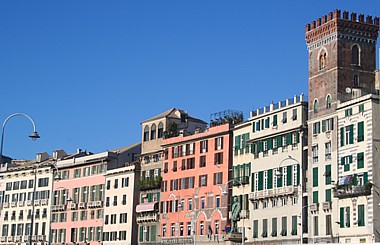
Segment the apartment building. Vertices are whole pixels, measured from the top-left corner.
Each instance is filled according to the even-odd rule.
[[[44,244],[48,242],[50,231],[49,227],[50,221],[51,199],[51,192],[53,180],[53,172],[55,171],[52,165],[54,162],[47,153],[38,153],[35,160],[24,160],[12,161],[2,173],[2,184],[4,187],[2,194],[1,225],[1,244],[29,244],[30,239],[36,244]],[[33,193],[35,189],[35,194],[33,200]]]
[[[104,239],[103,235],[104,215],[104,205],[110,203],[110,197],[105,195],[105,177],[108,170],[110,170],[124,167],[126,162],[132,162],[134,158],[140,151],[140,143],[129,146],[96,154],[80,151],[76,152],[83,155],[76,157],[62,153],[57,162],[57,166],[59,170],[60,180],[55,181],[53,188],[52,215],[51,233],[52,231],[51,243],[56,244],[81,243],[102,244]]]
[[[338,107],[344,108],[346,102],[352,99],[351,93],[359,90],[361,95],[371,94],[376,92],[375,88],[376,46],[379,28],[379,18],[375,18],[345,11],[336,10],[306,25],[306,41],[308,49],[309,69],[309,86],[308,157],[308,177],[309,181],[307,186],[310,217],[308,221],[309,234],[309,242],[344,242],[340,237],[342,233],[348,235],[349,229],[343,229],[342,225],[339,220],[346,220],[349,216],[344,217],[345,213],[340,211],[342,203],[349,210],[350,205],[337,198],[333,198],[334,185],[338,181],[338,176],[343,177],[350,174],[350,171],[344,172],[343,162],[348,167],[352,161],[350,156],[357,153],[342,151],[351,147],[347,146],[342,147],[340,135],[347,134],[345,139],[352,140],[353,127],[357,127],[348,122],[342,121],[339,117]],[[369,240],[361,230],[361,239]],[[374,121],[365,125],[374,127]],[[350,125],[347,129],[342,126],[346,124]],[[342,159],[340,154],[348,157]],[[379,240],[376,233],[375,240]],[[357,235],[351,232],[352,237]],[[339,132],[343,128],[343,133]]]
[[[103,245],[118,245],[116,244],[130,245],[137,244],[137,227],[135,210],[139,196],[137,183],[140,176],[140,166],[138,162],[125,164],[127,166],[107,171],[105,179],[106,183],[105,190],[105,197],[106,201],[104,207]]]
[[[378,161],[379,157],[378,153],[380,130],[377,124],[379,121],[379,96],[370,94],[354,98],[346,102],[339,104],[337,108],[339,135],[338,146],[338,171],[335,185],[333,188],[333,196],[337,199],[339,218],[336,222],[337,226],[336,232],[339,236],[340,242],[349,243],[362,243],[378,241],[379,237],[376,231],[380,229],[380,225],[376,215],[380,211],[379,206],[380,201],[377,193],[378,189],[377,185],[373,186],[373,183],[379,183],[380,179]],[[360,89],[355,92],[360,94]]]
[[[252,229],[245,229],[244,232],[248,242],[264,244],[286,243],[291,244],[298,243],[302,240],[301,219],[302,217],[305,225],[307,220],[304,197],[308,194],[302,188],[305,184],[306,161],[307,147],[307,103],[302,95],[276,103],[273,103],[266,107],[253,111],[247,121],[235,127],[233,131],[234,142],[233,151],[233,167],[231,180],[233,184],[233,196],[237,196],[242,208],[238,225],[243,233],[244,226]]]
[[[158,236],[159,226],[159,208],[158,203],[160,202],[163,160],[165,154],[161,145],[164,138],[176,137],[180,134],[187,134],[187,132],[193,132],[197,129],[203,130],[206,127],[207,123],[199,119],[193,117],[183,110],[173,108],[156,116],[146,120],[141,123],[142,127],[142,150],[139,157],[141,164],[141,177],[138,183],[140,193],[139,204],[136,208],[137,216],[137,222],[139,227],[138,244],[161,244],[160,236]]]
[[[209,244],[216,244],[223,242],[224,228],[228,222],[228,217],[229,199],[227,183],[229,179],[229,170],[231,167],[231,159],[230,155],[231,143],[231,129],[232,125],[227,120],[224,122],[218,122],[212,123],[210,127],[203,131],[198,130],[191,134],[165,139],[163,142],[163,147],[167,153],[164,163],[163,174],[163,182],[161,198],[161,205],[160,234],[162,243],[171,243],[182,244],[186,243]]]

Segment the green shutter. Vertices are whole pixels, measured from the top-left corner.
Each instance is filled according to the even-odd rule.
[[[358,142],[360,142],[364,140],[364,122],[359,122],[358,125],[358,135],[357,133],[358,137]]]
[[[348,126],[350,127],[349,140],[349,144],[353,144],[353,137],[354,139],[353,135],[354,137],[353,130],[353,125]]]
[[[316,204],[319,202],[318,199],[318,191],[313,191],[313,203]]]
[[[292,135],[293,134],[289,133],[287,134],[286,135],[286,144],[288,145],[292,144]]]
[[[237,136],[235,136],[235,149],[240,149],[241,136],[239,135]]]
[[[246,146],[246,136],[248,135],[244,134],[242,136],[242,142],[241,149],[244,149]]]
[[[318,167],[314,167],[316,168],[313,168],[313,187],[317,187],[318,185]]]
[[[273,147],[273,139],[271,138],[269,139],[267,139],[267,146],[268,150],[271,150]]]
[[[267,185],[267,189],[272,189],[273,187],[273,170],[271,169],[270,168],[267,172],[267,178],[268,178],[267,183],[268,187]]]
[[[144,226],[140,225],[139,230],[139,241],[142,242],[143,240],[143,227]]]
[[[156,225],[152,225],[151,228],[151,241],[155,241],[156,239]]]
[[[364,168],[364,154],[365,153],[361,152],[357,154],[357,166],[358,170],[360,168]]]
[[[297,185],[300,185],[300,178],[301,174],[300,169],[300,164],[297,164]]]
[[[282,136],[277,136],[276,138],[277,142],[277,147],[279,147],[277,148],[282,147],[283,140],[282,142]]]
[[[254,220],[253,225],[254,226],[253,229],[253,238],[258,238],[258,220]]]
[[[300,132],[296,132],[296,142],[294,143],[299,143],[300,141]]]
[[[254,182],[255,184],[254,177],[254,173],[251,174],[252,178],[250,179],[252,179],[251,184],[251,192],[254,192]]]
[[[258,143],[258,152],[262,152],[263,150],[263,143],[264,142],[260,141]]]
[[[277,176],[277,187],[282,187],[283,181],[282,182],[283,178],[283,174],[282,176],[283,170],[282,172],[282,167],[280,167],[279,170],[281,174],[278,178]]]
[[[157,202],[160,202],[160,192],[157,192],[156,194],[157,198]]]
[[[292,230],[291,234],[293,235],[297,235],[297,215],[293,215],[295,216],[292,216]]]
[[[356,186],[357,184],[357,174],[354,174],[353,179],[353,185]]]
[[[252,132],[255,132],[255,122],[252,122]]]
[[[341,165],[345,165],[345,158],[343,156],[341,159]]]
[[[325,192],[325,201],[327,202],[331,202],[331,189],[326,189]]]
[[[325,168],[325,184],[327,185],[331,184],[331,165],[326,165]]]
[[[258,174],[258,190],[263,190],[263,171],[260,171]]]
[[[347,214],[346,227],[350,227],[350,213],[351,215],[350,211],[350,207],[346,207],[347,211]]]
[[[153,200],[153,193],[148,193],[148,202],[152,202]]]
[[[274,115],[273,118],[273,126],[277,126],[277,115]]]
[[[363,177],[364,184],[368,183],[368,172],[364,172]]]
[[[291,186],[292,184],[292,176],[293,178],[292,173],[292,166],[287,166],[287,186]]]
[[[340,133],[341,139],[340,137],[341,141],[340,144],[341,142],[340,146],[344,146],[344,127],[340,128]]]
[[[358,226],[365,226],[365,210],[364,205],[358,205]]]
[[[344,228],[344,209],[342,206],[340,209],[340,228]]]

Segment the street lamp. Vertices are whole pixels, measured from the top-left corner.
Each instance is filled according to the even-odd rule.
[[[223,195],[228,195],[229,193],[227,189],[228,189],[228,185],[230,182],[235,181],[239,183],[239,185],[242,185],[242,192],[243,198],[245,194],[244,191],[244,186],[240,180],[235,178],[230,180],[225,184],[225,187],[223,191],[222,192]],[[245,243],[245,231],[244,220],[243,218],[242,231],[242,239],[241,244],[244,245]]]
[[[34,180],[32,198],[32,213],[30,225],[29,244],[30,245],[34,244],[33,243],[32,241],[33,231],[34,222],[35,210],[35,206],[34,201],[35,203],[35,198],[37,182],[37,175],[39,167],[40,167],[43,165],[47,166],[45,162],[41,162],[35,166],[33,173],[34,175]],[[58,169],[56,165],[52,162],[48,164],[52,165],[55,168],[56,172],[56,173],[55,177],[53,173],[53,178],[54,176],[53,183],[54,181],[54,180],[58,180],[60,179],[58,175]],[[54,169],[53,172],[54,174]],[[51,210],[50,211],[51,213]],[[49,236],[50,238],[50,235]]]
[[[275,174],[277,177],[281,177],[283,175],[281,171],[279,170],[283,162],[284,162],[287,160],[292,160],[296,162],[296,163],[300,165],[300,183],[301,201],[301,210],[300,215],[301,223],[300,221],[301,229],[300,240],[300,244],[303,244],[303,209],[309,206],[303,206],[303,184],[302,186],[303,180],[303,168],[299,161],[292,157],[293,156],[287,155],[289,156],[281,161]]]
[[[29,116],[25,114],[21,113],[16,113],[7,117],[3,123],[2,128],[1,140],[0,149],[0,164],[2,163],[3,153],[3,149],[4,131],[5,127],[8,120],[16,116],[23,116],[29,119],[31,122],[33,126],[33,131],[31,135],[28,136],[34,141],[38,139],[40,137],[36,130],[36,126],[32,118]]]

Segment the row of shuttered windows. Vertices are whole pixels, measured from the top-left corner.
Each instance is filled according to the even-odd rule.
[[[271,230],[269,234],[268,230],[268,219],[263,219],[261,223],[261,229],[259,229],[259,220],[254,220],[253,223],[253,238],[265,238],[269,236],[273,237],[280,236],[297,235],[297,218],[299,218],[295,215],[296,216],[291,216],[292,227],[290,233],[290,235],[288,231],[288,217],[285,216],[281,218],[281,229],[279,233],[278,230],[278,218],[272,218],[271,222]]]

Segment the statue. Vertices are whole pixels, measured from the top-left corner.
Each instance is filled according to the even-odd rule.
[[[231,233],[236,233],[237,231],[237,223],[240,219],[240,214],[241,208],[239,200],[238,202],[238,197],[235,196],[233,200],[234,200],[234,202],[232,206],[231,214],[232,228]]]

